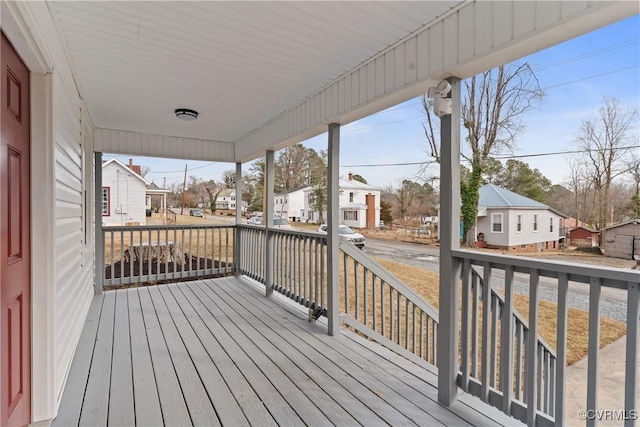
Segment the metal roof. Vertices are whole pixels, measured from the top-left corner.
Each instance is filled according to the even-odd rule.
[[[509,208],[513,207],[524,208],[533,208],[548,209],[549,207],[544,204],[493,184],[485,184],[479,188],[479,206],[483,206],[489,208]]]

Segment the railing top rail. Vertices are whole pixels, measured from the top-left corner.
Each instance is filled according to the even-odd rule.
[[[361,250],[349,243],[342,241],[340,243],[340,250],[348,255],[360,264],[366,266],[368,270],[387,283],[403,295],[435,321],[438,322],[439,318],[438,312],[431,307],[424,299],[413,290],[409,288],[382,267],[371,263]]]
[[[104,232],[121,231],[157,230],[174,229],[188,229],[217,228],[223,229],[226,228],[235,228],[235,224],[224,225],[210,224],[173,224],[171,225],[147,225],[125,226],[103,226],[102,229]]]
[[[589,283],[592,277],[601,278],[603,286],[623,289],[627,289],[630,283],[640,283],[640,270],[636,271],[610,267],[606,267],[558,261],[541,260],[534,258],[509,256],[500,254],[491,254],[483,252],[468,250],[453,250],[452,255],[457,258],[470,260],[473,265],[481,265],[486,262],[490,262],[493,268],[502,269],[508,266],[513,267],[515,272],[528,273],[533,269],[537,270],[541,276],[546,277],[556,278],[562,273],[567,274],[570,281],[585,283]]]
[[[326,234],[324,234],[314,231],[309,231],[293,230],[283,229],[276,227],[269,228],[269,232],[285,234],[303,236],[315,238],[327,238]],[[244,224],[238,224],[238,228],[256,229],[266,231],[266,227],[262,225]]]

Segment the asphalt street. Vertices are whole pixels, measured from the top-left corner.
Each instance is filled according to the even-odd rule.
[[[396,241],[368,239],[364,251],[371,256],[407,264],[435,272],[439,272],[439,248],[430,246]],[[621,321],[626,323],[627,290],[603,288],[601,295],[601,315]],[[570,282],[568,301],[570,307],[585,310],[589,309],[589,284]],[[557,279],[540,277],[539,298],[556,303],[557,299]],[[514,292],[524,295],[529,295],[529,280],[528,275],[516,273],[514,277]],[[493,270],[492,286],[502,289],[504,288],[504,275],[502,270]]]

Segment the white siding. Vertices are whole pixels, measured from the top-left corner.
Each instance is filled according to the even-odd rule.
[[[92,248],[85,245],[84,225],[85,203],[83,188],[91,192],[90,184],[83,186],[83,182],[86,178],[83,151],[91,147],[82,146],[82,124],[81,103],[74,86],[68,88],[62,81],[59,75],[55,74],[53,82],[53,122],[55,169],[55,232],[55,277],[54,282],[55,296],[54,333],[55,351],[55,375],[56,395],[59,396],[67,375],[93,293],[93,264],[85,262],[92,257]],[[92,128],[89,122],[86,127]]]
[[[103,167],[102,186],[110,188],[110,215],[101,217],[103,225],[124,225],[129,222],[138,222],[142,225],[146,224],[145,204],[146,202],[146,185],[138,178],[133,176],[133,173],[126,168],[114,162]]]
[[[555,241],[559,240],[559,232],[560,216],[547,209],[520,209],[516,208],[508,209],[497,209],[488,209],[487,216],[478,218],[477,227],[477,233],[484,232],[486,244],[490,245],[510,247]],[[497,214],[502,213],[502,233],[492,232],[492,214]],[[522,215],[522,232],[517,232],[517,216]],[[538,230],[533,232],[534,215],[538,215]],[[553,232],[549,231],[549,223],[551,217],[554,225]]]

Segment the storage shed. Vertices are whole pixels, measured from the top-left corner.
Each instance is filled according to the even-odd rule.
[[[592,247],[599,246],[600,240],[600,232],[585,226],[580,226],[573,229],[569,232],[570,245],[580,247]]]
[[[640,219],[634,219],[602,229],[601,234],[602,249],[607,256],[626,259],[633,259],[633,255],[640,256]]]

